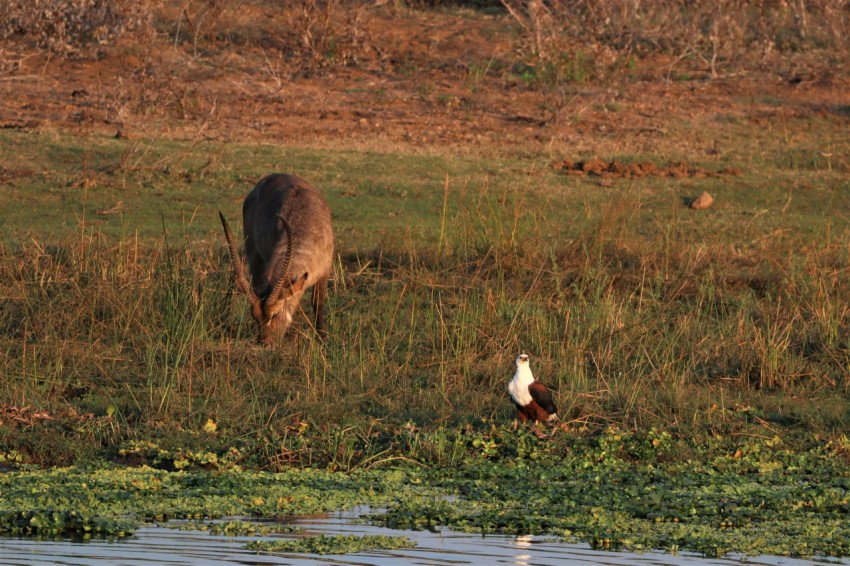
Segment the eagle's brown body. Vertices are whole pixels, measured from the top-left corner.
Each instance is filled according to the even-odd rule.
[[[550,422],[558,419],[557,410],[550,391],[545,385],[535,379],[530,369],[527,355],[521,354],[516,360],[517,370],[508,386],[508,392],[517,409],[517,418],[524,423],[530,420],[534,422]]]

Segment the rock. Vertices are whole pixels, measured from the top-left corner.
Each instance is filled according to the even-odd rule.
[[[709,208],[713,203],[713,197],[707,192],[705,191],[690,202],[689,207],[695,210],[701,210]]]

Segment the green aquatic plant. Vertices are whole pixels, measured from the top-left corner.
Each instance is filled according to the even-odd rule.
[[[846,439],[809,435],[800,438],[723,436],[685,437],[658,430],[636,431],[610,427],[594,437],[495,426],[481,430],[432,433],[403,431],[398,441],[412,444],[423,460],[428,456],[441,461],[457,448],[433,450],[434,443],[464,447],[464,458],[452,456],[455,466],[426,465],[405,457],[395,460],[396,466],[345,473],[314,469],[292,469],[278,473],[237,470],[163,470],[143,466],[13,470],[0,475],[0,532],[26,536],[125,536],[141,524],[184,519],[175,526],[243,536],[287,532],[291,527],[261,520],[348,509],[360,504],[387,511],[371,511],[362,520],[394,529],[434,530],[445,527],[464,532],[506,534],[543,534],[611,550],[688,550],[715,557],[731,553],[837,557],[850,555],[850,472]]]
[[[435,500],[419,498],[399,502],[386,512],[366,515],[366,519],[386,527],[404,530],[433,530],[442,525],[457,524],[457,515],[452,504],[444,499]]]
[[[182,470],[186,469],[239,470],[237,462],[244,457],[243,452],[233,446],[221,454],[208,450],[172,449],[160,447],[157,443],[147,440],[130,440],[123,444],[118,451],[119,456],[126,461],[139,461],[158,468]],[[211,428],[209,422],[203,426],[205,430]]]
[[[294,533],[303,531],[303,527],[292,524],[266,521],[262,522],[243,520],[223,520],[221,521],[210,521],[202,522],[194,521],[176,522],[170,521],[163,524],[166,528],[183,531],[206,531],[213,535],[226,536],[266,536],[271,534]]]
[[[0,451],[0,465],[4,464],[7,465],[19,465],[23,462],[23,458],[21,454],[16,450],[11,450],[7,451]]]
[[[281,473],[246,472],[170,471],[142,467],[138,468],[60,468],[48,470],[11,471],[0,475],[0,532],[27,535],[49,534],[61,530],[84,532],[95,531],[104,535],[119,535],[131,533],[142,523],[151,522],[161,523],[173,519],[199,520],[232,517],[274,518],[334,511],[360,505],[387,506],[395,500],[435,492],[434,488],[413,480],[416,470],[374,471],[346,474],[315,470],[292,470]]]
[[[732,552],[753,554],[845,556],[850,552],[850,473],[837,446],[814,437],[805,449],[792,449],[779,438],[745,441],[714,436],[698,444],[673,439],[669,434],[652,430],[640,433],[610,429],[592,441],[578,440],[572,443],[536,440],[549,447],[533,450],[533,440],[501,430],[494,431],[489,441],[508,452],[525,445],[526,457],[470,460],[458,468],[430,470],[425,480],[458,495],[450,504],[433,498],[399,501],[385,512],[368,515],[373,523],[399,529],[431,529],[441,526],[465,532],[515,534],[549,534],[571,541],[585,541],[598,548],[633,550],[661,549],[669,551],[690,550],[716,557]]]
[[[305,553],[326,555],[331,554],[345,554],[373,550],[389,550],[416,547],[416,542],[404,536],[362,535],[364,536],[350,535],[326,536],[321,534],[320,536],[281,540],[269,540],[251,541],[245,546],[249,550],[260,552],[287,553]]]
[[[136,527],[134,522],[120,519],[104,517],[81,511],[62,509],[58,506],[37,509],[10,511],[0,511],[0,534],[9,534],[17,536],[52,536],[59,535],[71,537],[99,536],[122,537],[129,536]]]

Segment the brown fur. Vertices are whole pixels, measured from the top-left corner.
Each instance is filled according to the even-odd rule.
[[[222,215],[222,220],[231,250],[239,288],[247,294],[252,307],[252,315],[258,324],[260,341],[268,345],[283,336],[290,325],[304,293],[308,288],[313,287],[311,303],[316,317],[315,326],[322,338],[327,332],[323,309],[327,291],[327,287],[332,268],[334,241],[330,209],[322,195],[306,181],[294,175],[274,174],[262,179],[246,197],[243,206],[243,230],[251,280],[249,289],[226,222]]]

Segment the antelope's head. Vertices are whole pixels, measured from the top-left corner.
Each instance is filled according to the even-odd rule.
[[[306,284],[308,273],[293,278],[289,273],[293,250],[293,241],[291,229],[287,221],[281,215],[277,216],[282,222],[286,238],[280,238],[274,250],[273,257],[279,257],[285,253],[282,265],[279,269],[277,277],[270,291],[262,298],[257,294],[246,278],[244,268],[227,222],[223,214],[219,212],[234,269],[237,287],[248,297],[252,316],[258,325],[260,343],[270,345],[284,335],[292,322],[293,314]]]

